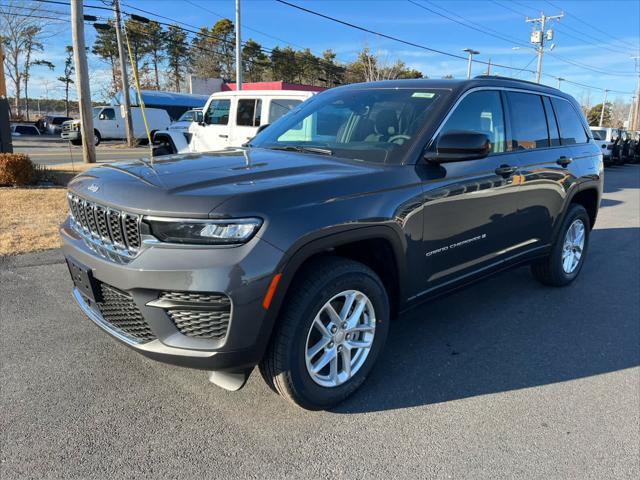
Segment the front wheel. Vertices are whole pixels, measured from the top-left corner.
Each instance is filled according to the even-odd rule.
[[[379,277],[365,265],[351,260],[335,257],[325,257],[308,265],[286,297],[279,323],[267,353],[260,365],[261,374],[268,384],[289,401],[303,408],[314,410],[330,408],[345,399],[361,386],[374,364],[385,342],[388,330],[390,311],[387,293]]]
[[[563,286],[569,284],[577,277],[581,270],[585,260],[590,232],[590,220],[587,212],[583,206],[578,204],[572,204],[569,209],[562,223],[559,234],[548,256],[532,264],[531,269],[532,273],[537,280],[546,285],[555,286]]]

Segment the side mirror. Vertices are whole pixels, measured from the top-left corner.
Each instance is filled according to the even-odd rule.
[[[105,120],[106,119],[106,115],[104,113],[100,113],[98,118],[101,120]]]
[[[194,112],[193,121],[193,122],[198,123],[203,123],[204,119],[204,113],[201,111],[196,111],[198,112]]]
[[[436,144],[436,151],[427,153],[424,157],[429,161],[435,163],[441,163],[463,161],[484,158],[490,154],[492,146],[490,138],[486,134],[473,131],[450,131],[439,137]]]

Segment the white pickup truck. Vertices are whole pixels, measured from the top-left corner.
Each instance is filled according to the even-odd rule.
[[[94,144],[97,145],[104,139],[126,139],[125,122],[120,107],[116,106],[93,107],[94,140]],[[145,112],[149,126],[149,129],[152,134],[156,131],[165,129],[172,123],[166,110],[158,108],[150,108],[146,107]],[[80,124],[80,120],[72,120],[63,123],[62,128],[61,138],[68,140],[75,145],[80,145],[82,142]],[[131,113],[134,137],[139,140],[143,140],[147,138],[146,130],[142,116],[140,107],[131,107]]]
[[[153,138],[155,147],[154,154],[159,156],[168,154],[211,151],[240,146],[255,136],[259,128],[274,122],[318,92],[290,90],[244,90],[240,91],[217,92],[211,95],[202,112],[197,112],[192,123],[186,132],[173,131],[169,130],[156,132]]]

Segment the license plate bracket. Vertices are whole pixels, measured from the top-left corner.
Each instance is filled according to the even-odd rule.
[[[100,290],[98,287],[98,283],[93,276],[91,269],[90,269],[81,263],[72,258],[67,257],[66,260],[74,284],[86,298],[95,303],[100,302],[101,300],[101,295]]]

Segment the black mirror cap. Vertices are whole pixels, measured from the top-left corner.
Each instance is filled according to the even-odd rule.
[[[487,134],[473,131],[450,131],[438,138],[436,146],[436,152],[427,153],[425,156],[429,161],[436,163],[440,163],[461,161],[484,158],[490,154],[492,146],[491,141]]]

